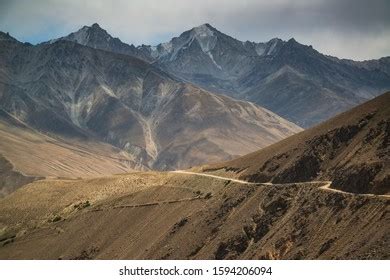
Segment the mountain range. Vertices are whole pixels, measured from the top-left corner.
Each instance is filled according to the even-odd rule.
[[[137,57],[94,48],[65,40],[58,40],[49,44],[42,44],[35,46],[21,43],[3,32],[0,36],[0,108],[5,112],[31,129],[68,142],[83,143],[83,149],[94,146],[87,143],[110,144],[113,150],[118,147],[124,156],[123,162],[128,162],[128,170],[139,169],[170,169],[185,168],[207,162],[224,160],[248,153],[277,141],[301,130],[301,128],[268,110],[249,102],[236,100],[229,97],[213,93],[186,82]],[[0,152],[2,154],[9,152],[9,148]],[[70,35],[75,38],[81,38],[76,35]]]
[[[321,54],[312,47],[301,44],[292,38],[286,41],[276,38],[264,43],[240,41],[225,34],[208,24],[204,24],[187,31],[165,43],[154,46],[143,45],[139,46],[128,45],[111,36],[96,23],[89,27],[85,26],[78,31],[59,39],[72,41],[86,46],[135,56],[152,63],[161,69],[178,77],[184,81],[192,83],[207,90],[228,95],[237,99],[251,101],[276,113],[302,127],[309,127],[328,119],[333,116],[368,100],[390,89],[390,57],[360,62],[342,59]]]
[[[21,43],[7,33],[0,33],[0,63],[1,109],[34,130],[63,139],[107,144],[120,150],[129,169],[180,169],[205,163],[231,159],[259,149],[300,131],[299,125],[306,128],[373,97],[390,86],[390,57],[362,62],[338,59],[321,54],[311,47],[300,44],[293,39],[286,41],[276,38],[265,43],[243,42],[224,34],[207,23],[187,31],[167,42],[154,46],[139,46],[129,45],[114,37],[95,23],[63,37],[36,45]]]

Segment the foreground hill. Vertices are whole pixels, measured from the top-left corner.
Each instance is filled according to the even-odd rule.
[[[0,259],[386,259],[390,258],[389,196],[362,195],[339,192],[326,188],[327,182],[272,185],[254,184],[194,174],[139,172],[102,178],[85,180],[40,180],[25,186],[0,201]]]
[[[347,112],[341,114],[324,123],[288,138],[268,147],[232,161],[203,167],[203,171],[222,173],[228,172],[232,176],[255,182],[291,183],[317,180],[332,181],[331,187],[340,190],[356,193],[390,194],[390,91]]]
[[[299,127],[285,120],[272,112],[248,102],[238,101],[228,97],[214,94],[178,80],[144,61],[132,56],[105,51],[63,40],[37,46],[23,44],[6,34],[0,34],[0,108],[25,123],[32,128],[58,138],[71,139],[88,144],[88,142],[104,142],[119,148],[138,164],[156,169],[168,169],[183,168],[208,162],[215,162],[228,159],[251,152],[300,131]]]

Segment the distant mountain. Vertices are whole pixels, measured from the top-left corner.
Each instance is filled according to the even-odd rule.
[[[183,33],[178,37],[173,38],[170,42],[161,44],[154,47],[148,46],[140,46],[139,49],[149,53],[151,57],[167,68],[180,76],[189,77],[194,76],[209,75],[221,79],[230,79],[239,77],[254,67],[259,56],[274,54],[283,44],[282,40],[275,38],[266,43],[242,42],[220,32],[208,24],[204,24]]]
[[[61,40],[69,41],[77,43],[86,46],[94,48],[128,55],[135,56],[141,58],[145,60],[149,60],[149,56],[145,56],[143,52],[139,51],[134,45],[129,45],[122,42],[119,38],[115,38],[108,34],[106,30],[102,29],[96,22],[92,26],[84,26],[79,30],[68,35],[57,39],[54,39],[42,44],[51,44]]]
[[[18,40],[13,37],[7,32],[8,33],[0,32],[0,41],[6,41],[15,42],[19,43]]]
[[[238,177],[255,182],[289,183],[313,181],[332,181],[331,187],[335,189],[353,193],[390,194],[390,102],[390,91],[349,111],[343,113],[317,126],[299,133],[261,150],[229,162],[203,167],[204,171],[226,170],[230,172],[235,171]]]
[[[135,57],[96,49],[65,40],[34,46],[25,45],[13,40],[0,41],[0,108],[35,129],[62,139],[76,139],[85,143],[91,141],[108,143],[122,150],[128,158],[142,166],[159,169],[185,168],[193,165],[229,159],[255,150],[275,142],[302,129],[265,109],[248,102],[238,101],[225,96],[217,95],[181,81],[148,63]]]
[[[264,43],[237,40],[219,31],[207,23],[187,31],[165,43],[154,46],[142,45],[137,47],[123,43],[117,38],[113,38],[97,24],[85,26],[78,31],[61,38],[49,41],[68,40],[87,46],[137,57],[151,63],[185,81],[190,82],[207,90],[228,95],[236,99],[250,101],[266,108],[303,127],[310,127],[372,98],[385,91],[390,90],[390,57],[360,62],[323,55],[309,46],[303,45],[292,39],[286,41],[276,38]]]
[[[204,24],[185,32],[168,42],[154,46],[141,46],[137,48],[165,70],[207,89],[230,95],[239,99],[252,101],[304,127],[308,127],[325,120],[339,113],[370,99],[383,92],[390,89],[390,57],[364,62],[356,62],[349,60],[342,60],[319,53],[310,46],[305,46],[292,39],[285,41],[275,38],[266,43],[242,42],[220,32],[209,24]]]

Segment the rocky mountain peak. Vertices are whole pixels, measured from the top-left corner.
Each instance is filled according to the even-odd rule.
[[[110,36],[99,24],[95,23],[60,39],[71,41],[97,49],[134,56],[153,63],[173,75],[209,90],[248,100],[265,107],[300,125],[308,127],[330,117],[336,113],[345,110],[389,89],[389,61],[384,59],[365,62],[358,62],[338,59],[321,54],[312,47],[299,43],[294,37],[285,42],[277,37],[265,42],[241,41],[221,32],[207,23],[191,28],[168,41],[154,46],[142,45],[136,48]],[[295,98],[296,92],[300,92],[301,98]]]
[[[79,30],[67,36],[67,38],[71,41],[73,41],[83,45],[96,44],[101,44],[101,42],[107,42],[113,39],[113,37],[109,34],[96,23],[95,23],[91,26],[85,26]]]
[[[293,37],[289,39],[288,42],[291,43],[297,43],[297,40],[296,42],[295,37],[294,39]]]
[[[279,56],[286,58],[285,56],[287,56],[287,58],[291,58],[293,56],[306,56],[306,62],[308,58],[311,57],[316,56],[314,57],[319,58],[323,56],[323,55],[319,53],[312,48],[312,46],[308,46],[297,42],[293,37],[286,42],[285,43],[281,49]]]
[[[0,40],[3,41],[12,41],[17,42],[17,40],[11,36],[8,32],[1,32],[0,30]]]
[[[162,59],[165,61],[172,61],[178,58],[177,56],[182,50],[197,49],[193,44],[199,45],[201,51],[208,56],[210,56],[210,52],[214,49],[219,36],[224,35],[208,23],[204,23],[204,24],[194,27],[191,29],[184,32],[177,37],[172,38],[169,42],[162,43],[156,46],[141,46],[140,49],[143,49],[150,54],[153,58],[158,60]],[[194,48],[190,48],[191,44]],[[217,64],[212,60],[213,64]]]
[[[48,44],[54,43],[60,40],[70,41],[86,46],[107,51],[124,54],[140,58],[146,61],[150,61],[150,55],[141,50],[138,50],[134,45],[130,45],[123,42],[119,39],[112,36],[96,22],[90,26],[84,26],[77,31],[69,34],[69,35],[43,43],[45,44],[50,43]]]
[[[201,37],[214,36],[213,27],[207,23],[200,25],[191,29],[192,34],[196,36]]]
[[[95,23],[91,25],[91,28],[96,28],[94,29],[100,28],[101,30],[101,28],[98,23]]]
[[[211,26],[208,24],[203,24],[199,26],[192,29],[191,32],[190,40],[197,40],[203,52],[208,52],[212,50],[215,46],[216,41],[217,37]]]

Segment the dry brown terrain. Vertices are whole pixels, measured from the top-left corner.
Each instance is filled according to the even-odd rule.
[[[348,194],[321,188],[325,182],[277,185],[247,184],[224,179],[189,174],[148,172],[150,173],[134,173],[103,178],[84,180],[51,180],[37,181],[25,186],[0,201],[0,226],[1,234],[0,259],[233,259],[389,259],[389,198],[384,196]]]
[[[0,111],[0,154],[12,163],[13,167],[24,174],[36,176],[63,177],[71,178],[99,176],[124,172],[143,167],[136,164],[128,155],[123,153],[118,149],[105,143],[94,141],[81,141],[77,139],[54,138],[47,135],[42,134],[26,125],[3,111]]]
[[[195,170],[220,174],[225,176],[238,177],[244,180],[256,182],[291,183],[317,180],[332,181],[331,187],[337,189],[349,192],[360,193],[389,194],[390,188],[390,91],[347,112],[341,114],[313,128],[304,131],[258,151],[228,162],[205,166]]]
[[[390,223],[389,170],[389,114],[390,94],[388,93],[355,109],[340,115],[330,121],[252,154],[230,162],[173,172],[137,172],[105,177],[85,179],[48,179],[35,181],[22,187],[13,193],[0,200],[0,259],[390,259]]]
[[[141,164],[137,164],[128,154],[106,143],[91,140],[89,141],[82,141],[76,138],[55,138],[41,133],[0,109],[0,197],[5,196],[24,184],[47,177],[86,178],[101,176],[145,169]]]

